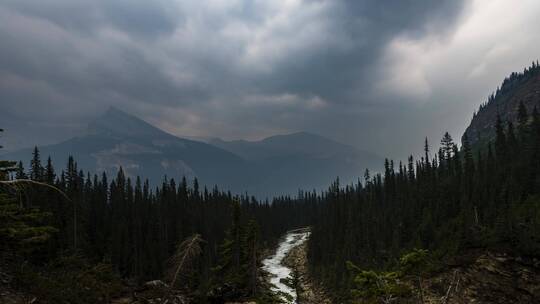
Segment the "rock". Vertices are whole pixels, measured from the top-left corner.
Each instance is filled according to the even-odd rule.
[[[309,275],[307,265],[307,243],[303,243],[303,244],[292,249],[286,257],[285,256],[284,264],[292,269],[295,273],[297,277],[297,283],[298,303],[307,304],[331,304],[332,302],[326,294],[323,289],[316,285]]]

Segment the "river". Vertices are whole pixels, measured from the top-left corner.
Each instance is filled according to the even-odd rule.
[[[296,290],[287,285],[282,282],[283,279],[291,278],[292,271],[293,270],[283,264],[284,259],[291,249],[304,243],[309,237],[310,232],[306,229],[299,230],[294,230],[286,233],[283,240],[279,244],[275,253],[262,261],[263,266],[262,269],[269,273],[269,281],[272,285],[271,290],[280,296],[284,303],[293,304],[297,303],[297,297]]]

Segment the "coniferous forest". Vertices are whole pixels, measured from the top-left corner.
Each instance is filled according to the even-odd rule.
[[[32,286],[32,290],[50,302],[93,303],[105,300],[119,290],[113,284],[118,278],[129,278],[134,284],[158,278],[166,278],[167,282],[172,282],[171,265],[183,242],[198,236],[200,252],[183,265],[180,276],[175,281],[178,287],[191,290],[199,302],[210,292],[222,292],[219,286],[226,286],[225,294],[216,294],[215,297],[241,298],[255,296],[259,292],[257,284],[251,277],[258,272],[260,256],[265,248],[270,248],[287,229],[308,226],[319,205],[307,201],[300,203],[287,197],[277,198],[272,201],[257,201],[254,197],[233,195],[218,189],[199,188],[197,178],[189,185],[185,178],[178,183],[165,177],[161,186],[152,188],[138,177],[134,180],[125,176],[121,168],[115,177],[90,175],[78,170],[76,160],[69,158],[66,168],[57,171],[49,159],[42,164],[39,149],[35,148],[29,170],[24,169],[22,163],[2,162],[5,181],[9,171],[18,184],[4,184],[1,205],[0,231],[2,252],[15,254],[7,257],[18,262],[29,261],[28,266],[19,273],[21,285]],[[79,276],[84,271],[92,282],[80,282],[69,276],[60,278],[55,270],[63,272],[65,267],[74,268],[72,275]],[[100,272],[98,277],[92,276],[93,270]]]
[[[309,259],[312,273],[331,288],[346,294],[354,285],[350,272],[343,261],[350,261],[364,269],[383,269],[396,264],[405,252],[419,248],[429,250],[435,258],[440,259],[456,255],[466,248],[491,248],[504,249],[527,256],[536,256],[540,249],[540,197],[540,164],[538,160],[540,150],[540,117],[536,109],[527,116],[524,109],[517,130],[510,124],[497,121],[497,136],[494,144],[481,149],[474,155],[465,137],[462,151],[458,149],[447,132],[441,141],[441,148],[433,155],[426,139],[425,156],[415,161],[411,155],[406,164],[400,163],[396,165],[391,161],[385,162],[385,172],[371,177],[367,171],[365,182],[341,187],[337,181],[321,198],[324,217],[318,217],[313,224],[313,231],[309,244]]]
[[[496,116],[493,140],[472,142],[465,133],[460,147],[448,132],[435,144],[425,139],[424,154],[419,157],[410,156],[405,162],[385,161],[383,173],[365,171],[358,183],[342,185],[338,179],[325,191],[300,191],[296,197],[285,196],[262,201],[248,195],[237,195],[218,188],[200,187],[197,179],[177,181],[164,177],[160,186],[154,187],[141,177],[129,178],[120,167],[117,176],[93,175],[78,169],[76,160],[70,157],[64,166],[54,164],[35,147],[29,168],[7,160],[1,162],[0,231],[1,269],[11,269],[14,286],[27,291],[44,303],[108,303],[146,282],[166,282],[168,287],[195,303],[221,303],[228,301],[255,299],[261,303],[279,303],[262,282],[260,262],[274,247],[285,231],[310,226],[311,232],[307,246],[308,272],[313,281],[336,303],[388,303],[394,301],[409,303],[424,302],[423,278],[446,270],[455,258],[473,250],[490,250],[518,256],[522,259],[537,258],[540,251],[540,115],[538,109],[519,102],[515,122]],[[519,82],[540,70],[534,63],[532,68],[505,81],[503,92],[510,89],[512,81]]]

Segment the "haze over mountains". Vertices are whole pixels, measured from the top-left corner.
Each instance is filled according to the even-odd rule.
[[[376,155],[342,144],[321,136],[304,132],[274,136],[258,141],[224,141],[220,139],[212,139],[205,142],[176,137],[157,128],[138,118],[112,107],[101,116],[89,124],[87,133],[57,144],[39,147],[43,159],[50,155],[56,167],[61,168],[70,155],[74,157],[81,169],[95,173],[106,172],[114,175],[121,166],[128,176],[148,178],[153,185],[159,184],[165,176],[178,180],[183,176],[189,179],[198,178],[200,184],[210,187],[214,185],[237,192],[246,192],[261,197],[296,193],[300,189],[325,189],[338,175],[343,182],[355,181],[361,176],[366,168],[372,169],[381,167],[382,159]],[[31,157],[32,149],[24,149],[4,155],[8,159],[21,160],[26,163]]]

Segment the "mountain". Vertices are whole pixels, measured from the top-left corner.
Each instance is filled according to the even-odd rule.
[[[527,109],[528,113],[532,113],[534,106],[540,110],[540,65],[534,62],[531,67],[527,68],[521,73],[513,73],[505,79],[501,87],[497,89],[495,93],[491,95],[486,103],[481,106],[478,112],[474,114],[471,123],[464,133],[472,145],[484,145],[495,138],[495,125],[498,114],[503,122],[510,121],[516,125],[518,110],[521,101]]]
[[[380,158],[373,154],[368,152],[359,150],[351,146],[337,142],[319,135],[313,134],[306,132],[292,133],[294,134],[272,136],[259,141],[247,141],[243,140],[225,141],[218,139],[209,140],[209,143],[251,160],[258,160],[270,158],[297,155],[322,159],[332,157],[340,157],[346,160],[357,161],[361,159],[364,164],[379,165]]]
[[[115,174],[121,165],[128,176],[134,177],[138,175],[148,179],[155,185],[161,182],[164,176],[173,177],[177,179],[182,176],[192,178],[196,176],[206,184],[211,185],[218,184],[223,187],[234,188],[240,186],[234,170],[245,167],[245,160],[227,151],[208,144],[176,137],[157,128],[134,116],[130,115],[115,108],[109,108],[105,114],[89,124],[87,134],[53,145],[39,147],[43,158],[50,155],[58,170],[62,168],[70,154],[74,157],[80,168],[92,172],[100,172],[104,171],[110,174]],[[5,155],[6,159],[30,160],[31,149],[25,149]]]
[[[273,136],[260,141],[225,141],[218,139],[212,139],[205,142],[176,137],[159,129],[140,119],[115,108],[109,108],[103,115],[90,123],[85,134],[54,145],[39,147],[43,158],[50,155],[58,170],[62,169],[69,155],[73,156],[81,169],[95,173],[105,172],[115,175],[120,165],[128,176],[148,178],[153,185],[159,185],[165,176],[179,180],[183,175],[190,179],[197,177],[201,183],[210,187],[214,185],[239,193],[245,191],[260,197],[288,194],[296,194],[299,188],[308,190],[325,188],[338,176],[345,182],[351,182],[362,176],[365,168],[379,168],[383,161],[377,156],[314,134],[306,133]],[[3,155],[7,159],[28,161],[31,157],[32,149],[24,149]]]
[[[356,181],[363,173],[366,168],[372,169],[379,169],[383,162],[381,158],[373,154],[332,140],[321,136],[305,132],[293,133],[294,134],[272,136],[259,141],[247,141],[243,140],[225,141],[218,139],[211,140],[209,143],[240,156],[247,160],[251,161],[257,172],[267,172],[262,175],[256,175],[251,189],[255,192],[268,192],[264,189],[279,189],[284,193],[294,193],[299,189],[309,190],[326,188],[338,175],[342,182]]]

